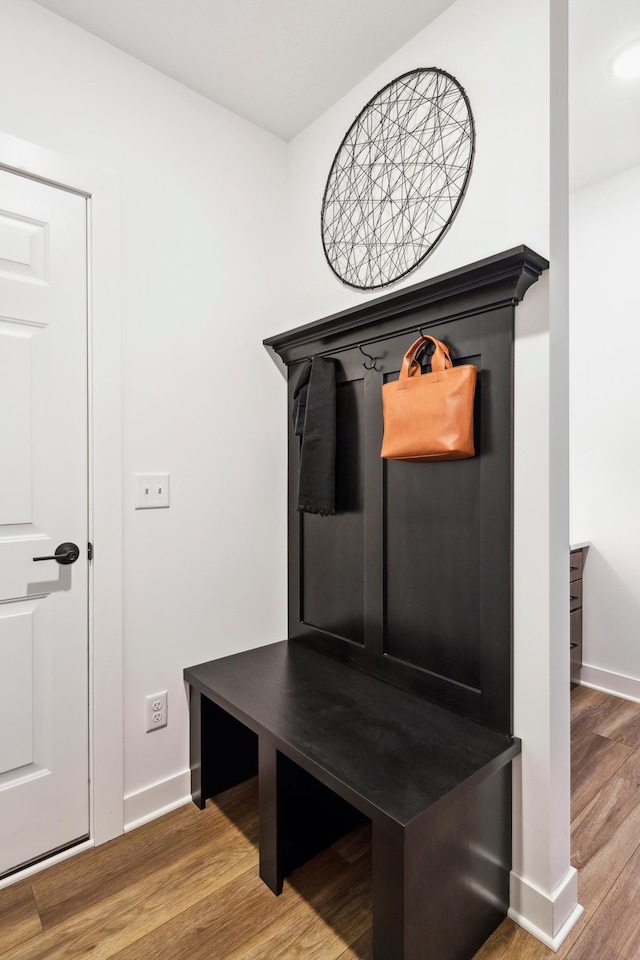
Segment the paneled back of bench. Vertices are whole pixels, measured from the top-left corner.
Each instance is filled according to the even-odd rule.
[[[512,651],[513,337],[515,305],[547,263],[525,247],[463,270],[266,341],[288,364],[290,411],[302,360],[317,353],[335,359],[337,376],[337,420],[336,515],[327,517],[299,513],[296,507],[300,441],[289,426],[289,638],[427,698],[504,733],[512,733]],[[475,458],[431,464],[381,460],[382,419],[381,386],[398,375],[403,355],[421,328],[448,344],[454,363],[474,363],[478,369],[475,409]],[[366,370],[359,345],[376,358],[375,370]]]

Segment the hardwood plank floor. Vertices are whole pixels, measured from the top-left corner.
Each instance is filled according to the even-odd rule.
[[[42,931],[42,926],[31,888],[28,884],[21,884],[9,888],[0,895],[0,943],[5,950],[32,938]]]
[[[250,781],[227,792],[201,812],[190,804],[133,832],[0,891],[0,960],[139,960],[148,956],[158,960],[359,960],[371,960],[371,878],[369,826],[357,829],[287,878],[282,896],[275,898],[257,876],[257,783]],[[579,870],[579,898],[586,913],[556,954],[511,921],[505,920],[474,960],[637,960],[640,956],[640,914],[635,907],[640,876],[640,706],[579,686],[572,693],[572,861]]]
[[[572,693],[572,862],[578,870],[579,901],[586,912],[555,954],[510,920],[505,920],[476,956],[475,960],[615,960],[638,960],[640,956],[640,931],[629,921],[629,953],[616,953],[612,944],[604,950],[601,945],[607,942],[607,927],[614,917],[624,913],[634,874],[625,874],[626,867],[640,846],[640,793],[633,778],[640,770],[640,734],[633,740],[639,706],[585,687],[576,687]],[[590,945],[597,934],[601,952],[589,953]],[[613,733],[616,739],[609,739],[604,733]]]

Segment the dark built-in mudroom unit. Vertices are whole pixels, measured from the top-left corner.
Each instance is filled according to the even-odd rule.
[[[264,345],[285,364],[289,386],[289,639],[186,669],[185,678],[190,686],[192,793],[196,805],[257,772],[259,779],[260,875],[276,895],[288,873],[367,817],[373,825],[373,960],[470,960],[507,911],[511,855],[511,762],[521,749],[512,729],[512,647],[513,353],[515,307],[549,264],[528,248],[520,247],[268,339]],[[397,378],[404,353],[422,330],[446,343],[455,364],[475,364],[478,370],[474,414],[476,456],[463,460],[422,463],[381,460],[382,384]],[[333,359],[336,370],[336,514],[328,517],[297,510],[300,441],[291,424],[293,394],[304,360],[317,355]]]

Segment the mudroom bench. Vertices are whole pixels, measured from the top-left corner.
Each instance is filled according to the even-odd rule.
[[[529,248],[521,246],[267,339],[265,345],[287,378],[288,462],[288,640],[189,667],[184,673],[190,689],[192,795],[196,804],[258,773],[260,876],[277,895],[286,875],[367,817],[372,823],[373,883],[373,960],[470,960],[507,913],[511,861],[512,761],[521,748],[513,733],[513,349],[516,306],[549,264]],[[477,376],[473,413],[475,454],[462,459],[423,463],[381,458],[383,386],[398,378],[406,352],[424,332],[444,342],[454,365],[474,364]],[[317,460],[317,438],[335,454],[335,462]],[[324,410],[322,429],[318,430],[317,410]],[[422,373],[430,362],[420,353]]]
[[[383,681],[296,644],[285,641],[192,667],[184,671],[191,690],[191,744],[193,800],[202,808],[208,798],[257,772],[259,780],[259,841],[260,875],[275,894],[281,893],[284,876],[367,817],[372,823],[373,875],[373,935],[375,960],[472,957],[506,912],[511,836],[510,761],[520,749],[517,740],[490,730]]]

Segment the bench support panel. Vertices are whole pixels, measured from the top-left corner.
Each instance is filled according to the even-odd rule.
[[[255,775],[258,771],[258,738],[256,734],[194,688],[190,686],[190,756],[192,800],[199,809],[204,809],[207,799]]]
[[[473,957],[503,919],[508,908],[511,837],[511,766],[510,762],[445,809],[436,818],[408,829],[402,841],[377,824],[373,824],[373,960],[422,960],[426,957],[466,960]]]
[[[280,836],[283,825],[282,805],[279,801],[277,761],[277,749],[266,737],[261,736],[259,746],[259,873],[262,880],[276,896],[282,892],[283,882],[286,871],[281,851]]]
[[[340,838],[368,819],[365,816],[276,749],[265,736],[260,736],[259,773],[260,877],[277,896],[281,893],[284,878]]]

